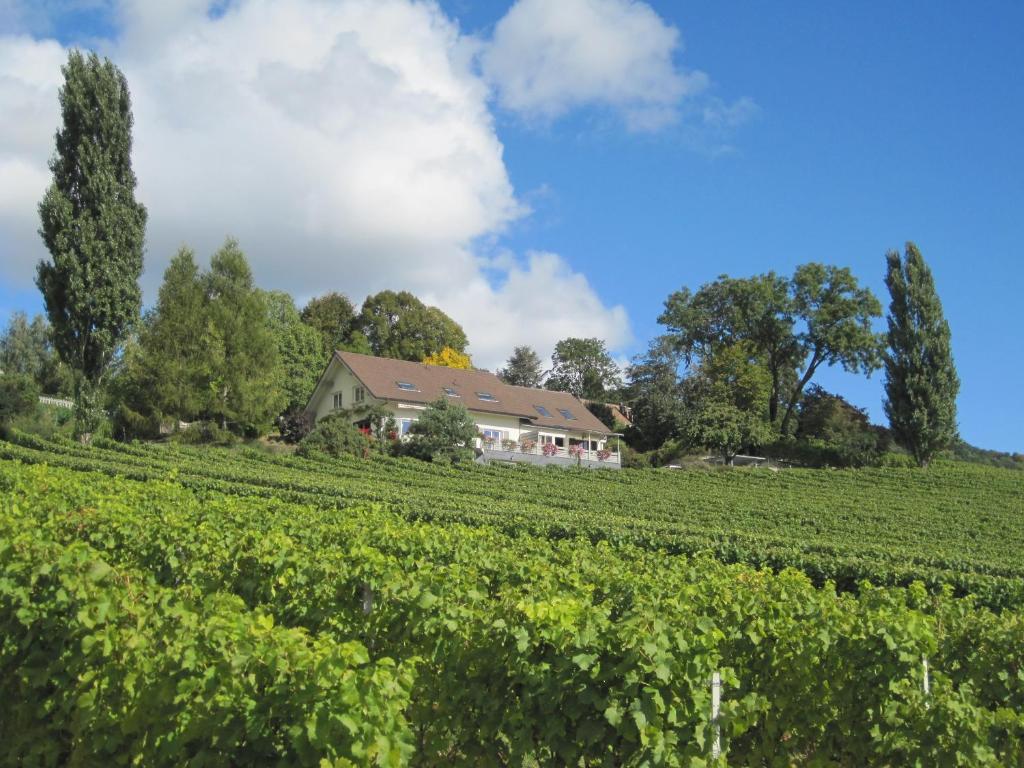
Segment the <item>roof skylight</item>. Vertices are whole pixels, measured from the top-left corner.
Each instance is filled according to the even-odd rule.
[[[576,418],[569,409],[559,408],[559,412],[565,419],[570,420],[576,420]]]
[[[395,381],[398,388],[405,391],[418,391],[415,385],[409,382],[401,381]]]
[[[547,417],[551,417],[552,415],[546,407],[542,405],[534,405],[534,407],[538,413],[542,416]]]
[[[486,392],[477,392],[476,394],[479,399],[483,401],[490,402],[498,402],[498,400],[493,394]]]

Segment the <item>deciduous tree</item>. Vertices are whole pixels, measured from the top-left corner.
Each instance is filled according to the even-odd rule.
[[[885,356],[886,396],[884,407],[896,440],[908,450],[922,467],[926,467],[936,453],[951,446],[957,437],[956,408],[959,380],[952,357],[950,329],[944,315],[931,272],[916,246],[908,241],[903,261],[896,250],[887,253],[886,283],[891,296],[888,318],[888,350]]]
[[[558,342],[552,355],[552,368],[545,383],[546,389],[569,392],[577,397],[598,400],[605,398],[610,391],[621,387],[620,371],[608,352],[604,341],[596,338],[579,338],[569,337]]]
[[[285,397],[285,411],[299,409],[305,406],[325,365],[323,354],[323,342],[320,332],[303,322],[291,296],[283,291],[270,291],[262,294],[267,313],[267,322],[276,347],[281,388]]]
[[[49,325],[43,315],[36,315],[30,322],[24,312],[15,312],[0,337],[0,372],[22,374],[31,377],[44,395],[73,395],[73,380],[68,367],[63,364],[53,347]]]
[[[450,347],[445,347],[439,352],[425,357],[422,362],[428,365],[439,366],[459,369],[470,370],[473,368],[472,361],[469,355],[455,350]]]
[[[815,263],[799,266],[790,281],[771,272],[743,280],[724,276],[693,293],[685,288],[669,296],[659,322],[669,327],[669,335],[688,363],[714,354],[717,348],[745,341],[753,345],[770,377],[771,385],[766,402],[769,418],[785,434],[804,389],[822,365],[841,365],[846,371],[870,373],[881,366],[882,337],[871,330],[871,320],[881,315],[881,306],[868,289],[861,288],[849,269]]]
[[[397,292],[387,290],[368,297],[361,308],[359,323],[360,330],[365,334],[374,355],[418,362],[448,347],[464,353],[467,341],[463,328],[438,308],[425,305],[416,297],[407,291]]]
[[[129,92],[125,76],[109,61],[74,50],[63,68],[64,82],[59,94],[63,125],[56,134],[56,151],[49,165],[54,177],[39,207],[42,236],[53,261],[39,263],[36,282],[42,292],[57,352],[76,374],[76,404],[80,432],[89,432],[95,426],[98,410],[97,391],[119,345],[138,319],[141,297],[138,281],[142,268],[146,209],[134,199],[136,178],[131,166],[132,120]]]
[[[310,300],[301,312],[301,320],[321,335],[321,370],[337,349],[370,354],[371,350],[365,337],[358,327],[359,315],[351,301],[345,295],[335,292],[331,292]]]

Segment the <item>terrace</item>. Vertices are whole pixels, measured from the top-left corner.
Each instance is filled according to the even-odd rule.
[[[482,438],[477,441],[482,452],[479,460],[484,463],[497,461],[527,463],[536,465],[579,466],[590,468],[604,468],[617,469],[621,468],[621,454],[618,448],[618,435],[614,435],[615,443],[598,449],[598,440],[593,436],[588,435],[587,439],[579,439],[569,438],[568,446],[559,446],[552,442],[542,443],[537,433],[524,433],[518,441],[509,439],[498,441]]]

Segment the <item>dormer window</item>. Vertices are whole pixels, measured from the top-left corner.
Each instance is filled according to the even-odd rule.
[[[498,400],[493,394],[486,392],[476,392],[477,397],[482,401],[489,402],[498,402]]]
[[[559,408],[558,410],[561,415],[567,420],[576,420],[576,418],[569,409]]]
[[[398,388],[404,391],[418,391],[415,385],[409,382],[401,381],[395,381]]]

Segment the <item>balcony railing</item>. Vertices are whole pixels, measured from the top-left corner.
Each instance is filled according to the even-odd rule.
[[[479,440],[480,446],[485,452],[498,452],[508,454],[520,454],[575,461],[579,458],[583,461],[598,463],[619,465],[620,461],[620,454],[609,449],[596,450],[573,446],[568,448],[556,446],[552,444],[536,444],[531,447],[519,443],[513,444],[506,444],[502,441],[493,441]],[[547,451],[544,450],[547,445]]]

